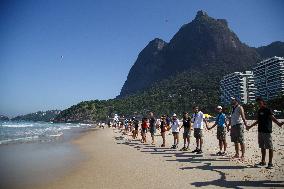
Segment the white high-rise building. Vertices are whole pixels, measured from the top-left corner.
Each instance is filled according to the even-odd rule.
[[[255,100],[255,93],[256,89],[254,83],[254,79],[253,72],[251,71],[245,71],[244,73],[240,72],[235,72],[227,75],[223,77],[223,78],[220,82],[221,99],[221,103],[225,105],[230,104],[231,100],[231,97],[236,97],[242,101],[240,102],[245,104],[251,102]]]
[[[274,98],[281,94],[284,94],[284,58],[282,57],[273,57],[262,61],[258,63],[257,64],[253,69],[255,80],[255,84],[257,88],[256,96],[259,96],[266,100],[269,100]]]

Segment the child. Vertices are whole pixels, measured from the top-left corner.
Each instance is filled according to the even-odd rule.
[[[221,106],[217,106],[217,109],[218,115],[216,116],[216,120],[214,125],[210,128],[207,127],[208,130],[210,130],[216,126],[217,126],[217,138],[219,141],[219,149],[220,149],[217,155],[226,155],[227,144],[226,139],[226,127],[228,131],[228,125],[226,121],[226,117],[224,113],[222,113],[222,108]],[[222,153],[223,145],[224,146],[224,150]]]

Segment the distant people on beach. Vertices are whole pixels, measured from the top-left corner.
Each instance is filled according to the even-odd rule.
[[[133,133],[133,137],[132,135],[133,139],[137,139],[138,135],[139,127],[139,121],[134,117],[132,118],[134,127]]]
[[[146,135],[147,136],[146,134],[149,126],[149,123],[148,118],[144,117],[142,120],[141,131],[141,137],[142,137],[141,141],[142,143],[146,143],[147,141]]]
[[[226,116],[222,111],[222,106],[217,106],[217,110],[218,114],[217,114],[215,122],[213,126],[209,128],[207,127],[208,130],[210,130],[215,127],[217,126],[217,138],[219,141],[219,153],[218,151],[217,155],[226,155],[226,151],[227,147],[226,136],[228,130],[229,132],[229,128],[228,125],[226,121]],[[222,153],[223,148],[224,146],[224,150]]]
[[[167,123],[166,122],[166,117],[167,116],[163,115],[161,116],[160,129],[160,130],[162,138],[163,143],[162,143],[161,147],[165,147],[165,143],[166,141],[165,136]]]
[[[241,160],[244,160],[245,151],[244,134],[244,124],[247,128],[247,122],[245,116],[243,107],[239,104],[239,99],[235,98],[236,97],[231,97],[232,106],[232,110],[230,119],[229,126],[231,126],[231,131],[230,133],[231,137],[231,141],[234,143],[235,147],[235,156],[234,154],[233,158],[240,158],[239,155],[239,146],[240,144],[242,156],[241,154]]]
[[[155,140],[156,126],[156,120],[154,116],[153,112],[150,112],[149,117],[150,115],[149,122],[149,128],[151,136],[152,142],[151,144],[153,145],[155,144]]]
[[[179,140],[179,129],[180,131],[179,124],[179,119],[178,121],[177,116],[174,112],[172,119],[171,125],[170,128],[171,126],[174,142],[174,143],[171,148],[173,149],[177,149],[178,148]]]
[[[201,154],[203,153],[202,149],[203,141],[203,125],[205,121],[206,127],[208,127],[207,121],[205,119],[204,115],[202,111],[199,111],[199,107],[198,106],[194,106],[193,108],[194,114],[192,116],[192,120],[194,131],[194,136],[196,139],[196,149],[191,152],[194,153]]]
[[[184,143],[184,147],[180,150],[183,151],[188,151],[189,149],[190,140],[191,132],[191,120],[188,114],[188,112],[184,112],[183,117],[183,123],[181,127],[182,128],[184,129],[183,136]]]
[[[272,111],[267,107],[265,101],[260,97],[259,96],[256,100],[257,104],[258,104],[259,108],[257,112],[257,118],[255,122],[250,126],[246,126],[247,131],[256,125],[258,125],[258,141],[259,147],[261,150],[261,162],[256,165],[257,166],[265,166],[266,164],[266,151],[268,148],[269,152],[269,160],[267,168],[272,170],[273,166],[272,160],[273,158],[273,142],[271,132],[272,134],[272,122],[276,123],[279,127],[283,126],[284,122],[280,123],[274,116]]]
[[[147,143],[147,131],[150,131],[152,141],[151,144],[155,145],[155,135],[157,126],[160,130],[162,139],[162,143],[161,147],[166,147],[166,131],[172,130],[173,142],[172,149],[177,149],[179,144],[179,132],[183,127],[183,139],[184,143],[183,148],[179,149],[182,151],[188,151],[189,149],[191,132],[192,126],[194,130],[194,136],[196,140],[196,148],[191,152],[193,153],[202,154],[203,140],[203,136],[204,123],[209,131],[217,126],[217,134],[216,134],[219,144],[219,151],[215,154],[222,156],[227,155],[227,147],[226,134],[230,131],[231,140],[234,144],[235,148],[235,155],[231,158],[244,160],[245,154],[244,129],[249,130],[256,125],[258,125],[258,142],[262,157],[261,162],[256,165],[259,166],[265,166],[266,164],[265,157],[267,148],[269,151],[269,160],[267,168],[269,169],[273,167],[272,158],[273,160],[273,146],[271,132],[272,134],[272,122],[274,122],[281,128],[284,122],[280,122],[274,117],[273,113],[266,105],[265,101],[260,97],[256,99],[259,108],[257,112],[257,120],[250,126],[247,125],[244,109],[240,104],[238,98],[231,97],[232,110],[230,114],[229,123],[228,125],[226,116],[223,112],[222,106],[217,106],[216,110],[217,114],[213,126],[209,127],[204,115],[202,111],[200,111],[198,106],[193,106],[193,114],[191,118],[187,112],[184,112],[181,128],[176,114],[173,114],[172,118],[163,114],[160,119],[156,119],[153,112],[149,112],[149,118],[143,116],[141,126],[141,143]],[[123,129],[127,135],[130,131],[132,134],[132,138],[137,140],[139,128],[139,122],[134,116],[130,119],[119,118],[116,113],[113,120],[113,126],[120,126],[122,131]],[[104,127],[106,123],[99,123],[99,126]],[[109,120],[108,125],[111,124]],[[239,155],[241,150],[241,156]]]

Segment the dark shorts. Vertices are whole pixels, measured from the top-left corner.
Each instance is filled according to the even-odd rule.
[[[203,138],[203,130],[199,128],[194,128],[194,137],[197,139]]]
[[[147,133],[147,128],[142,128],[142,132],[141,130],[142,133]]]
[[[243,124],[238,124],[231,127],[231,142],[243,144],[244,142],[244,128]]]
[[[173,136],[175,134],[179,134],[179,132],[172,132]]]
[[[226,128],[224,127],[218,126],[217,129],[217,138],[218,140],[222,140],[225,141],[226,139]]]
[[[156,129],[154,128],[150,128],[150,132],[152,136],[153,135],[156,133]]]
[[[189,131],[185,131],[183,134],[183,138],[186,138],[191,136],[191,132]]]
[[[266,133],[258,132],[258,138],[259,148],[266,149],[273,149],[272,137],[271,133]]]

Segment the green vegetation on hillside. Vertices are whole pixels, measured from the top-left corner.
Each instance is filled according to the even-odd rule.
[[[17,116],[11,119],[13,121],[42,121],[46,122],[53,121],[55,118],[60,112],[60,110],[51,110],[47,111],[40,111],[33,113],[31,113],[24,115]]]

